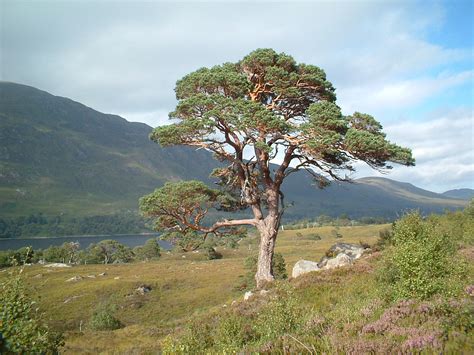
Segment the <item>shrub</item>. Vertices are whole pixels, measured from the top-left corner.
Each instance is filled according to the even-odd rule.
[[[241,289],[250,289],[255,287],[255,279],[254,279],[257,269],[257,255],[247,257],[244,262],[244,268],[248,271],[243,277],[243,282],[236,288]],[[282,254],[276,252],[273,257],[272,264],[273,275],[276,280],[282,280],[288,278],[285,261]]]
[[[208,247],[205,251],[205,254],[208,260],[222,259],[222,254],[217,251],[212,247]]]
[[[90,327],[94,330],[113,330],[118,329],[122,327],[121,323],[115,316],[116,306],[109,304],[100,304],[96,309],[93,314],[90,321]]]
[[[237,353],[246,344],[251,342],[255,336],[254,332],[249,324],[246,324],[244,317],[233,314],[225,314],[221,319],[214,337],[215,345],[222,353]]]
[[[393,234],[392,230],[388,229],[383,230],[379,232],[379,237],[375,245],[374,246],[375,250],[382,250],[391,245],[393,245]]]
[[[158,259],[161,255],[161,249],[157,239],[156,238],[152,238],[152,239],[147,240],[143,246],[139,246],[135,248],[134,249],[133,251],[135,255],[135,258],[139,260],[147,260]]]
[[[437,225],[423,220],[419,213],[410,213],[395,223],[393,235],[393,246],[387,250],[379,277],[383,287],[392,294],[395,299],[402,299],[413,298],[426,299],[437,293],[449,295],[455,293],[461,286],[458,281],[463,273],[463,263],[455,258],[455,242],[447,235],[441,232]]]
[[[88,263],[102,263],[106,264],[113,263],[126,263],[132,260],[133,256],[133,253],[131,249],[115,240],[103,240],[96,244],[91,244],[87,250],[86,259]]]
[[[57,353],[59,347],[63,345],[62,336],[50,331],[46,324],[41,320],[41,315],[35,307],[35,302],[29,298],[23,281],[21,277],[21,271],[14,270],[7,279],[0,284],[0,334],[2,343],[0,349],[0,353]]]
[[[314,234],[309,234],[307,237],[307,239],[317,241],[322,239],[320,235],[316,233]]]
[[[300,309],[298,306],[299,302],[288,285],[287,286],[277,291],[281,294],[276,298],[272,299],[260,312],[255,324],[255,330],[261,340],[273,340],[287,333],[295,332],[301,324],[303,317]]]

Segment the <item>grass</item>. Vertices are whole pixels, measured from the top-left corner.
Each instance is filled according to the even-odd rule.
[[[257,252],[257,238],[253,236],[243,240],[238,249],[218,248],[224,259],[207,261],[201,253],[180,253],[164,254],[159,261],[117,265],[84,265],[61,269],[54,269],[33,265],[25,269],[25,278],[37,297],[41,309],[45,312],[49,323],[54,329],[66,332],[65,352],[87,352],[128,351],[151,352],[159,350],[159,341],[177,327],[182,327],[191,319],[230,305],[233,300],[242,298],[242,292],[234,290],[245,271],[243,267],[245,258]],[[370,226],[341,227],[342,239],[335,239],[331,234],[332,227],[325,227],[301,230],[282,231],[277,242],[277,251],[284,255],[289,273],[295,262],[302,258],[313,260],[319,260],[330,246],[337,242],[375,242],[379,230],[389,227],[385,225]],[[110,302],[117,305],[116,317],[124,324],[124,328],[113,331],[93,331],[87,328],[87,324],[95,308],[102,302]],[[151,285],[152,291],[144,295],[135,294],[134,290],[142,284]],[[305,238],[312,233],[317,233],[323,237],[321,241],[313,241]],[[65,282],[75,276],[82,276],[81,280],[74,282]],[[304,237],[295,237],[299,231]],[[106,276],[97,276],[105,271]],[[95,278],[87,277],[94,274]]]
[[[232,307],[233,300],[242,301],[243,292],[235,289],[245,271],[243,267],[245,258],[257,252],[257,238],[253,236],[241,241],[238,249],[218,248],[224,259],[208,261],[202,253],[166,253],[157,261],[118,265],[85,265],[61,269],[49,269],[37,265],[26,267],[24,274],[28,284],[34,292],[41,310],[45,312],[49,324],[55,329],[65,332],[64,353],[155,353],[161,350],[162,343],[169,334],[181,334],[191,322],[212,324],[214,317],[224,317],[225,312],[257,312],[262,306],[259,299],[248,302],[239,302]],[[316,351],[327,351],[332,340],[328,334],[355,334],[362,329],[361,312],[368,313],[366,321],[375,321],[383,312],[376,293],[374,270],[377,258],[376,254],[370,258],[358,261],[353,267],[318,273],[311,273],[290,281],[297,298],[307,308],[304,317],[305,322],[296,333],[292,333],[296,340],[289,336],[279,339],[284,345],[271,343],[245,348],[247,352],[269,350],[276,346],[299,352],[306,351],[298,342]],[[376,243],[379,231],[391,227],[387,225],[368,226],[341,227],[337,230],[344,238],[336,239],[332,234],[333,227],[322,227],[299,230],[283,231],[279,234],[276,251],[284,255],[289,275],[295,262],[300,259],[319,260],[328,248],[337,242],[363,243]],[[115,315],[125,327],[112,331],[94,331],[87,325],[95,309],[103,302],[117,306]],[[320,319],[324,319],[324,324],[339,324],[337,329],[326,330],[326,335],[316,342],[315,334],[319,331]],[[349,349],[360,349],[361,344],[343,343],[338,350],[343,352]],[[143,295],[134,292],[139,285],[148,285],[153,290]],[[309,236],[316,233],[323,238],[318,241],[311,240]],[[81,280],[73,282],[65,281],[75,276],[82,276]],[[378,339],[384,336],[369,335],[367,339]],[[5,272],[0,272],[0,278],[4,277]],[[97,276],[105,271],[105,276]]]

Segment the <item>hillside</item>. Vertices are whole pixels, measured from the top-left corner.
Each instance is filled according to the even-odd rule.
[[[447,191],[442,194],[447,197],[451,198],[469,200],[473,198],[474,198],[474,189],[464,188],[462,189],[456,189]]]
[[[109,213],[122,209],[137,209],[137,198],[169,180],[192,178],[206,179],[214,164],[208,154],[181,147],[162,149],[147,138],[152,128],[142,123],[131,123],[118,116],[103,114],[67,98],[57,97],[31,87],[10,83],[0,83],[0,215],[27,214],[31,212],[92,214],[99,213]]]
[[[170,180],[195,178],[208,181],[208,174],[217,164],[207,152],[182,147],[162,148],[147,138],[152,128],[142,123],[132,123],[117,115],[103,114],[70,99],[54,96],[46,92],[24,85],[0,82],[0,217],[26,215],[33,213],[79,215],[110,214],[125,210],[136,210],[138,198]],[[458,208],[466,205],[465,201],[419,189],[412,185],[381,178],[364,178],[349,184],[334,184],[323,190],[314,187],[310,175],[301,173],[292,175],[283,186],[287,202],[293,202],[285,214],[286,219],[311,218],[320,214],[336,216],[345,213],[354,218],[364,216],[378,216],[393,217],[408,209],[418,208],[425,212],[438,212],[448,208]]]

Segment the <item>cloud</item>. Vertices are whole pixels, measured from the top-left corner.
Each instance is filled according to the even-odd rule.
[[[466,70],[466,61],[472,67],[472,48],[451,48],[429,40],[431,31],[443,29],[446,13],[442,3],[427,4],[409,1],[340,1],[270,2],[266,1],[218,2],[113,2],[107,1],[85,2],[27,2],[3,0],[1,15],[1,79],[31,85],[58,95],[69,97],[101,111],[119,114],[132,121],[141,121],[153,126],[166,123],[167,113],[173,110],[176,102],[173,89],[176,81],[186,74],[201,67],[238,60],[255,48],[268,47],[293,55],[297,61],[314,64],[324,68],[337,89],[338,103],[346,114],[358,111],[373,113],[386,127],[389,133],[414,148],[419,164],[409,175],[398,175],[398,169],[392,175],[426,186],[444,186],[463,183],[470,174],[466,164],[460,164],[460,153],[448,162],[456,161],[457,167],[438,185],[427,177],[429,172],[440,176],[435,168],[456,144],[466,145],[473,140],[463,131],[461,136],[438,137],[440,130],[430,130],[428,122],[404,122],[410,131],[425,135],[422,141],[438,143],[421,144],[417,138],[407,141],[408,131],[399,135],[396,126],[386,124],[395,117],[410,117],[410,112],[449,89],[454,89],[473,80],[473,70]],[[432,117],[433,122],[444,125],[441,130],[451,127],[440,117]],[[451,123],[458,121],[460,117],[450,116]]]
[[[420,77],[415,79],[399,80],[394,79],[388,82],[370,82],[365,85],[346,88],[343,93],[339,98],[343,104],[343,108],[350,112],[361,110],[369,112],[375,111],[382,112],[392,109],[400,110],[400,108],[406,109],[418,104],[431,97],[449,88],[455,87],[472,81],[474,77],[472,70],[452,74],[442,73],[433,77]]]
[[[416,160],[416,166],[408,168],[397,166],[386,176],[392,179],[403,181],[408,181],[416,185],[435,191],[442,192],[449,189],[467,187],[474,188],[474,128],[472,108],[459,108],[441,112],[434,112],[435,118],[428,121],[413,121],[405,120],[390,125],[385,128],[389,139],[403,146],[410,147]],[[359,170],[358,177],[375,174],[359,164]]]

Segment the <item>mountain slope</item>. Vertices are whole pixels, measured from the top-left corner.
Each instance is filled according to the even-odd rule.
[[[79,103],[26,86],[9,83],[0,83],[0,172],[1,214],[33,211],[94,213],[122,208],[137,208],[137,198],[168,180],[193,177],[206,180],[210,170],[214,165],[208,154],[181,147],[162,149],[147,138],[152,128],[142,123],[131,123],[118,116],[102,114]]]
[[[473,198],[474,198],[474,189],[465,188],[461,189],[456,189],[447,191],[441,194],[447,197],[458,199],[469,200]]]
[[[139,197],[149,192],[166,181],[191,178],[208,181],[208,175],[217,164],[208,152],[183,147],[163,148],[147,139],[152,128],[142,123],[131,123],[118,116],[101,113],[69,99],[55,96],[35,88],[12,83],[0,82],[0,216],[26,215],[33,213],[83,215],[106,214],[125,209],[136,210]],[[407,209],[418,208],[426,212],[439,212],[446,208],[458,208],[464,206],[466,202],[417,188],[412,185],[381,178],[366,178],[357,180],[351,184],[333,184],[322,191],[315,187],[309,175],[302,173],[291,175],[283,187],[287,202],[294,202],[285,213],[286,218],[302,218],[325,214],[336,216],[345,213],[352,217],[371,216],[381,216],[392,217]]]

